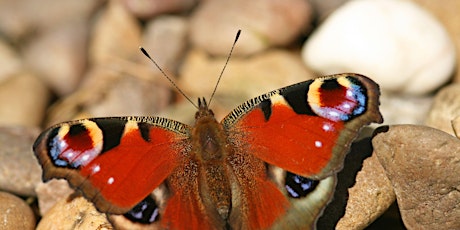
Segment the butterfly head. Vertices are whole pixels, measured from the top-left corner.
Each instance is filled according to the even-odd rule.
[[[208,105],[205,98],[204,97],[202,98],[198,98],[198,110],[195,115],[195,119],[197,120],[200,118],[208,117],[213,118],[214,118],[214,114],[213,111],[208,108]]]

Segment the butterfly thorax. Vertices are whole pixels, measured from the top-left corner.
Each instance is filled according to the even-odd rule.
[[[231,189],[228,176],[228,172],[226,166],[226,160],[230,150],[226,142],[227,138],[223,128],[221,124],[217,122],[212,111],[208,109],[205,100],[202,104],[199,100],[199,109],[196,115],[196,119],[195,124],[192,130],[192,136],[194,155],[199,166],[198,176],[200,197],[203,201],[204,208],[219,215],[225,221],[228,217],[231,206]]]

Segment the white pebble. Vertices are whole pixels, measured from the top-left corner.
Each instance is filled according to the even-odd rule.
[[[355,72],[367,75],[379,83],[382,89],[392,91],[411,94],[425,94],[437,88],[449,80],[454,69],[455,63],[455,48],[443,26],[432,16],[418,6],[411,2],[398,0],[354,0],[344,5],[333,13],[314,33],[303,47],[302,56],[307,65],[315,71],[324,74],[343,72]]]

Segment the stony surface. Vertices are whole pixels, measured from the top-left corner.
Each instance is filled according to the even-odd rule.
[[[455,65],[455,48],[448,34],[441,24],[431,15],[415,4],[408,1],[392,0],[359,0],[348,2],[334,12],[313,34],[304,46],[302,55],[306,64],[316,71],[326,74],[340,72],[356,72],[369,76],[378,82],[382,89],[405,94],[425,94],[435,90],[451,78]]]
[[[429,0],[410,0],[418,4],[431,13],[443,24],[449,34],[451,38],[455,44],[457,56],[456,62],[457,64],[457,69],[460,64],[460,14],[458,14],[458,9],[460,9],[460,1],[445,1],[441,2]],[[456,71],[456,74],[453,81],[460,82],[460,71]]]
[[[353,187],[349,189],[349,199],[346,208],[345,215],[341,218],[337,224],[336,229],[364,229],[387,210],[390,205],[395,201],[395,195],[392,186],[389,180],[386,176],[385,171],[378,160],[377,156],[374,153],[372,156],[364,160],[362,168],[356,177],[356,182]]]
[[[43,119],[50,94],[44,82],[39,79],[30,73],[25,72],[21,72],[0,83],[0,125],[19,125],[35,127],[39,125]],[[31,116],[32,113],[35,116]]]
[[[38,133],[27,128],[11,128],[17,125],[32,127],[40,125],[44,128],[61,121],[91,116],[154,115],[177,119],[186,123],[193,123],[195,108],[180,95],[154,65],[138,51],[138,46],[144,46],[169,77],[177,83],[195,103],[197,96],[209,97],[221,71],[237,29],[243,29],[235,51],[228,65],[211,106],[220,119],[238,105],[250,98],[281,87],[327,73],[342,71],[359,71],[377,80],[383,90],[381,110],[387,123],[423,123],[429,111],[430,125],[460,136],[460,118],[457,114],[458,88],[445,83],[446,88],[439,92],[431,109],[434,93],[430,93],[446,80],[454,51],[458,54],[460,45],[458,1],[411,0],[415,5],[407,1],[386,0],[382,1],[357,0],[307,1],[300,0],[278,1],[198,1],[194,0],[152,1],[141,0],[85,1],[18,0],[14,1],[0,1],[0,63],[0,123],[6,126],[0,130],[0,189],[22,196],[39,196],[39,208],[43,214],[57,200],[71,192],[65,182],[59,185],[37,183],[41,174],[30,150],[33,140]],[[337,226],[365,226],[381,213],[385,206],[384,179],[370,159],[366,160],[356,180],[356,186],[350,189],[350,201],[345,217]],[[314,55],[309,62],[331,62],[342,56],[349,64],[347,68],[339,69],[333,66],[323,70],[311,70],[301,61],[301,42],[312,43],[333,18],[350,4],[361,4],[365,2],[379,6],[365,9],[339,21],[342,25],[353,19],[353,28],[345,30],[333,29],[330,37],[322,36],[320,43],[333,53],[320,52]],[[392,181],[398,192],[398,202],[402,194],[411,193],[427,200],[438,198],[437,194],[421,189],[417,193]],[[337,47],[345,41],[350,49],[342,55]],[[411,132],[399,135],[400,142],[406,144],[406,138],[413,138]],[[413,163],[401,161],[398,167],[412,169]],[[431,142],[436,142],[442,136],[429,131]],[[402,207],[407,219],[408,202],[402,202]],[[436,224],[440,220],[435,212],[431,222]],[[364,197],[375,197],[370,202],[362,202]],[[458,81],[460,73],[457,69],[454,81]],[[48,224],[52,223],[54,217],[47,217]],[[388,176],[395,170],[386,168]],[[381,21],[365,19],[369,16]],[[63,205],[60,212],[67,212]],[[356,173],[347,179],[355,179]],[[449,218],[450,212],[446,212],[445,218]],[[420,10],[417,3],[427,11]],[[429,216],[422,219],[428,223]],[[406,221],[407,227],[414,226]],[[110,226],[102,223],[101,228]],[[435,23],[435,17],[442,23]]]
[[[86,51],[88,32],[88,25],[86,20],[76,20],[75,21],[50,28],[49,30],[37,36],[24,49],[25,56],[24,58],[27,65],[41,78],[51,87],[53,91],[59,95],[65,95],[75,90],[85,70],[86,60]]]
[[[390,126],[388,131],[382,130],[377,134],[373,141],[375,152],[393,186],[404,223],[408,229],[460,229],[460,223],[459,218],[460,214],[460,140],[444,132],[425,126],[401,125]]]
[[[275,1],[254,0],[250,1],[240,0],[233,1],[219,0],[213,1],[206,1],[198,7],[192,16],[190,31],[191,40],[195,46],[205,50],[210,54],[226,56],[232,40],[237,30],[241,28],[244,32],[240,41],[235,49],[235,55],[245,55],[252,54],[266,49],[274,45],[286,45],[292,41],[309,27],[311,15],[311,8],[307,1],[299,0]]]
[[[128,74],[130,68],[134,68],[137,66],[131,67],[131,63],[124,63],[117,68],[124,71],[114,71],[110,69],[102,68],[96,68],[88,73],[87,80],[81,88],[72,94],[55,104],[51,112],[47,122],[47,126],[60,122],[79,118],[113,116],[126,116],[130,115],[145,116],[151,115],[163,108],[168,104],[170,95],[169,87],[155,84],[150,78],[144,78]],[[129,67],[123,67],[125,64]]]
[[[380,104],[380,109],[384,118],[384,122],[387,124],[423,124],[427,118],[429,112],[433,101],[433,96],[429,95],[421,96],[392,94],[392,93],[383,91],[380,98],[381,106]]]
[[[104,230],[109,229],[113,229],[112,225],[108,221],[105,214],[99,213],[95,208],[92,203],[81,197],[74,197],[70,196],[67,198],[62,199],[44,215],[37,226],[36,230],[63,229],[73,229],[77,230],[96,229]]]
[[[69,185],[67,181],[62,179],[54,179],[44,183],[42,182],[36,185],[35,191],[37,196],[39,207],[39,211],[42,216],[49,211],[57,202],[66,198],[75,192]]]
[[[426,125],[436,128],[450,134],[455,135],[454,128],[455,127],[453,122],[460,117],[460,84],[456,83],[445,87],[436,94],[433,104],[427,118],[425,122]]]
[[[8,193],[0,191],[0,229],[12,229],[31,230],[35,229],[35,218],[34,214],[32,210],[27,203],[26,203],[20,198]]]
[[[17,73],[19,72],[22,66],[22,62],[17,52],[10,47],[6,42],[5,40],[0,39],[0,63],[2,63],[2,68],[0,68],[0,83]]]
[[[0,131],[0,191],[8,191],[21,196],[35,196],[35,187],[41,180],[41,169],[32,151],[32,145],[39,132],[38,128],[27,128],[19,126],[1,126]]]
[[[154,57],[155,61],[159,66],[173,77],[177,76],[177,70],[180,65],[186,50],[187,50],[188,28],[189,23],[186,17],[172,16],[162,16],[150,21],[146,24],[144,33],[142,39],[142,45],[149,54]],[[139,53],[138,60],[143,63],[159,76],[159,70],[153,65],[149,59]],[[165,79],[161,75],[160,79]]]
[[[134,15],[140,18],[150,18],[159,15],[167,13],[183,12],[189,10],[196,4],[197,0],[158,0],[154,1],[148,0],[122,0],[124,6]]]
[[[88,57],[91,64],[100,64],[116,66],[114,62],[117,58],[130,59],[139,54],[139,50],[138,48],[141,43],[141,29],[140,24],[133,15],[130,14],[120,1],[109,1],[108,6],[104,9],[102,11],[94,24],[93,33],[89,41]]]

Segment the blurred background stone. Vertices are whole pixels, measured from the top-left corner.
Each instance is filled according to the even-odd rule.
[[[50,93],[44,83],[38,78],[30,73],[25,72],[21,72],[0,83],[0,125],[13,125],[36,126],[40,125],[44,117],[44,112],[47,106]]]
[[[130,12],[137,17],[142,18],[150,18],[160,14],[169,13],[178,13],[187,11],[191,9],[197,2],[197,0],[154,0],[156,1],[148,0],[123,0],[123,3]]]
[[[32,146],[40,131],[39,129],[19,126],[0,126],[0,191],[6,191],[23,196],[35,196],[35,187],[41,180],[41,173],[42,171],[32,151]]]
[[[12,47],[7,44],[5,40],[0,39],[0,62],[2,65],[0,69],[0,85],[5,80],[21,71],[22,67],[23,67],[22,62],[19,55]]]
[[[273,0],[268,1],[262,0],[254,0],[250,1],[240,0],[233,1],[219,0],[213,1],[205,1],[197,7],[191,18],[190,38],[194,46],[201,48],[214,55],[227,56],[232,40],[238,29],[242,29],[244,32],[235,49],[235,56],[253,54],[261,51],[273,46],[286,46],[302,34],[307,32],[311,29],[310,25],[312,16],[311,7],[307,1],[299,0],[289,0],[285,1]]]
[[[28,204],[18,197],[8,193],[0,191],[0,229],[12,229],[31,230],[35,229],[35,218],[34,214],[32,210],[28,205]]]
[[[306,42],[302,52],[305,63],[314,70],[323,74],[327,74],[339,72],[355,72],[367,75],[379,83],[382,89],[402,94],[413,94],[417,95],[429,93],[446,83],[452,76],[455,65],[455,47],[444,27],[431,15],[422,8],[411,2],[398,0],[359,0],[346,3],[327,18]]]
[[[141,43],[141,25],[134,16],[135,15],[130,14],[120,1],[117,0],[113,1],[108,1],[106,8],[102,9],[93,25],[92,34],[89,43],[89,56],[88,58],[91,65],[103,64],[106,65],[113,65],[113,59],[118,58],[131,59],[139,52],[138,48]]]
[[[457,84],[452,84],[441,89],[436,95],[434,99],[434,102],[430,110],[427,118],[425,124],[432,127],[443,131],[452,135],[455,135],[453,123],[460,115],[460,83],[455,83]]]

